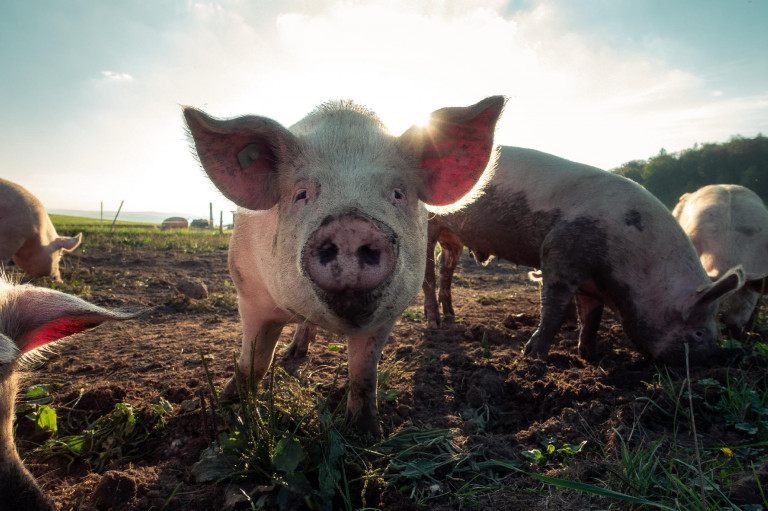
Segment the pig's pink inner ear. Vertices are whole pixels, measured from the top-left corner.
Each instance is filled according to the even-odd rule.
[[[99,325],[107,321],[122,321],[137,318],[146,310],[142,309],[130,309],[108,310],[85,301],[79,298],[56,291],[27,285],[10,288],[12,308],[6,312],[13,320],[11,324],[12,328],[4,333],[16,343],[21,353],[25,353],[45,344]]]
[[[43,324],[34,330],[23,336],[18,341],[18,346],[21,353],[26,353],[36,348],[68,336],[98,326],[108,318],[101,316],[85,316],[78,317],[66,317],[58,318]]]
[[[423,179],[424,185],[421,198],[427,204],[438,206],[448,205],[456,202],[468,193],[480,179],[490,160],[493,151],[495,126],[503,109],[505,99],[500,96],[493,96],[469,107],[461,108],[447,108],[433,112],[429,125],[417,135],[411,129],[404,136],[419,137],[421,165],[424,173]]]
[[[280,158],[296,144],[294,136],[276,122],[265,118],[249,116],[226,120],[215,119],[196,109],[188,107],[184,109],[185,119],[197,153],[204,170],[223,195],[242,207],[254,210],[270,209],[277,202],[279,195],[276,170]]]

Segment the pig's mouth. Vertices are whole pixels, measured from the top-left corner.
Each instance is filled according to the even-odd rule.
[[[351,289],[340,290],[342,291],[330,292],[322,290],[317,290],[319,298],[338,316],[354,328],[359,328],[365,325],[377,309],[382,294],[380,290],[366,291]]]

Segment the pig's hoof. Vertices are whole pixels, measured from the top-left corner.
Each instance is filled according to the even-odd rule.
[[[283,359],[287,361],[301,359],[307,356],[308,350],[308,346],[304,345],[300,345],[297,343],[291,343],[287,349]]]
[[[220,399],[224,401],[235,401],[239,400],[240,394],[235,377],[232,377],[227,383],[222,391],[220,395]]]
[[[529,343],[525,345],[524,352],[525,357],[533,359],[542,361],[546,361],[548,357],[548,350],[542,349],[536,345],[529,342]]]
[[[378,415],[376,411],[364,413],[359,410],[353,413],[349,408],[347,411],[347,418],[354,430],[361,438],[369,440],[376,440],[381,439],[382,435],[381,427]]]
[[[597,352],[595,347],[586,348],[579,345],[578,351],[581,358],[586,361],[594,364],[597,360]]]
[[[382,439],[382,432],[378,417],[372,418],[368,417],[363,420],[358,419],[354,421],[354,428],[361,438],[371,441],[376,441]]]

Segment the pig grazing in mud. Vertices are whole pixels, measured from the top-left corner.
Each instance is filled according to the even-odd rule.
[[[49,276],[60,282],[59,261],[63,252],[70,252],[79,246],[82,237],[81,233],[73,237],[59,237],[41,202],[26,189],[12,182],[0,178],[0,263],[11,259],[32,278]]]
[[[424,276],[427,225],[424,203],[442,207],[457,202],[480,182],[493,152],[494,127],[504,105],[503,97],[490,97],[470,107],[446,108],[434,112],[427,127],[413,127],[398,137],[390,135],[375,114],[349,101],[325,104],[288,129],[268,118],[251,116],[219,121],[193,108],[184,108],[184,115],[203,169],[224,195],[239,205],[229,251],[230,272],[238,293],[243,330],[242,349],[238,364],[240,373],[259,381],[268,370],[282,327],[289,322],[312,324],[348,336],[350,390],[346,410],[360,431],[376,435],[379,431],[376,400],[377,367],[381,352],[395,321],[417,294]],[[223,392],[232,395],[237,389],[232,378]]]
[[[435,298],[434,247],[438,239],[443,247],[440,294],[445,313],[452,313],[450,302],[450,277],[465,244],[481,263],[493,255],[517,264],[542,269],[542,306],[540,324],[524,349],[527,355],[546,359],[550,345],[567,315],[569,304],[575,295],[580,322],[579,354],[586,359],[596,359],[596,337],[605,303],[618,312],[626,334],[641,353],[651,360],[666,363],[678,363],[683,360],[684,344],[689,343],[691,362],[703,362],[714,349],[718,334],[714,318],[718,302],[743,285],[743,269],[736,268],[725,271],[714,284],[707,276],[690,241],[666,207],[642,187],[628,179],[588,166],[529,149],[502,146],[494,175],[480,198],[459,211],[432,217],[429,224],[428,265],[424,286],[426,316],[433,326],[439,321],[438,305]]]
[[[757,305],[761,294],[764,290],[764,280],[768,275],[768,211],[759,196],[747,188],[737,185],[708,185],[694,192],[683,195],[672,212],[691,239],[706,272],[714,281],[735,265],[742,265],[746,274],[746,283],[744,287],[721,302],[720,311],[724,324],[735,333],[740,332],[747,324]]]
[[[17,388],[16,371],[23,355],[36,348],[81,331],[92,328],[106,321],[121,321],[135,318],[141,311],[110,311],[57,291],[25,285],[12,285],[0,274],[0,509],[37,511],[55,509],[20,460],[13,439],[13,428],[14,406]]]

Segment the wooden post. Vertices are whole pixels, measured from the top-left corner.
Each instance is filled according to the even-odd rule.
[[[122,207],[124,203],[124,200],[121,200],[121,203],[116,214],[114,219],[110,228],[110,231],[114,230],[113,229],[120,212]]]
[[[210,224],[209,222],[210,228],[212,231],[214,228],[213,210],[213,206],[212,203],[213,202],[209,203],[209,216]]]
[[[223,211],[220,211],[220,224],[219,233],[222,234],[223,234],[224,227],[223,226]]]
[[[103,201],[101,201],[100,204],[100,227],[103,223]]]

